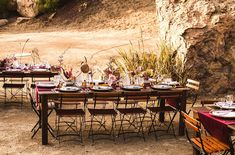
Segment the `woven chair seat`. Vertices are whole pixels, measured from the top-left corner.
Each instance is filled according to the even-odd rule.
[[[63,117],[64,116],[74,116],[81,115],[79,116],[85,115],[85,114],[84,110],[80,109],[58,109],[57,111],[56,109],[56,114],[59,116]]]
[[[140,114],[145,114],[146,112],[144,109],[140,108],[127,108],[129,109],[123,108],[117,108],[117,110],[121,113],[125,115],[128,114],[137,114],[142,113]]]
[[[88,111],[89,111],[91,115],[117,115],[117,112],[113,109],[88,109]]]
[[[4,83],[3,86],[3,88],[17,88],[21,89],[24,88],[25,84],[20,84],[22,83],[16,84],[18,83],[11,83],[13,84],[9,83]]]
[[[156,113],[161,112],[168,112],[175,111],[175,109],[170,106],[166,106],[164,107],[148,107],[149,110]]]

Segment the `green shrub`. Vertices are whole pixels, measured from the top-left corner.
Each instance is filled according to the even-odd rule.
[[[0,12],[5,11],[7,8],[8,0],[0,0]]]
[[[48,12],[52,12],[56,10],[58,6],[59,2],[59,0],[47,0],[41,1],[43,0],[37,0],[37,3],[39,7],[39,11],[43,13]]]

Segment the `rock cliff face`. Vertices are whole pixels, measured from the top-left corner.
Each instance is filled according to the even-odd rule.
[[[38,4],[37,6],[36,0],[18,0],[16,1],[17,3],[17,11],[23,16],[27,17],[32,18],[38,15],[39,13]]]
[[[156,0],[157,14],[159,25],[159,35],[165,40],[169,41],[181,52],[185,53],[187,60],[187,67],[193,66],[190,72],[190,78],[191,78],[201,81],[201,94],[210,94],[214,95],[218,94],[233,93],[235,89],[235,4],[234,0],[182,0]]]

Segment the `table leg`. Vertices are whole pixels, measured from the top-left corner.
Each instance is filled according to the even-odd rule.
[[[159,115],[159,120],[160,122],[164,122],[165,116],[164,118],[165,114],[164,112],[160,112]],[[160,99],[160,106],[161,108],[165,107],[165,99]]]
[[[47,128],[48,120],[48,100],[46,95],[42,95],[42,107],[41,111],[42,109],[41,115],[42,127],[41,125],[42,129],[41,127],[42,131],[42,145],[47,145],[48,143],[48,126]]]
[[[179,121],[179,129],[178,133],[179,131],[179,136],[184,136],[185,132],[184,134],[185,127],[185,124],[182,116],[180,114]],[[185,112],[186,110],[186,97],[187,99],[186,95],[187,97],[187,92],[185,91],[183,91],[183,93],[181,97],[181,101],[180,110]]]

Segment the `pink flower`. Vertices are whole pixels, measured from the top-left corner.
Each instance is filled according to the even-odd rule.
[[[112,74],[109,74],[109,80],[116,81],[116,76]]]

